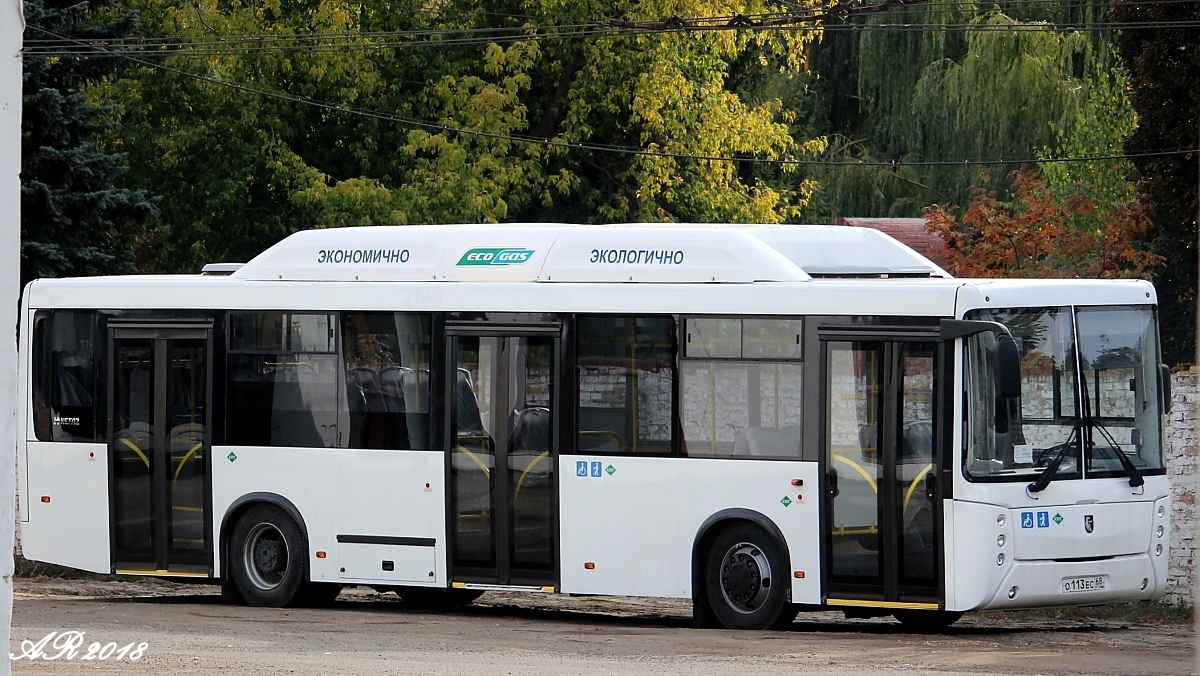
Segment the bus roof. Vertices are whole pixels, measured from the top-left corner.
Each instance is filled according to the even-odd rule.
[[[260,281],[361,281],[592,282],[731,283],[808,281],[815,277],[951,277],[931,261],[886,234],[871,229],[836,226],[800,225],[654,224],[590,225],[536,224],[383,226],[311,230],[293,234],[231,273],[232,278]]]

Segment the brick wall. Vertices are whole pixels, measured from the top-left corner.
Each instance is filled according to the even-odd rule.
[[[1170,545],[1169,576],[1165,601],[1169,603],[1195,605],[1195,550],[1194,543],[1196,528],[1197,456],[1200,451],[1200,438],[1197,427],[1197,416],[1200,405],[1200,372],[1194,367],[1191,371],[1175,373],[1172,378],[1172,411],[1167,417],[1165,428],[1165,461],[1172,484],[1172,527]]]

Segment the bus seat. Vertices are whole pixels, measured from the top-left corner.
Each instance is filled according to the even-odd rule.
[[[406,369],[397,374],[400,380],[402,397],[406,405],[417,411],[429,411],[428,403],[430,395],[429,388],[429,371],[424,369],[418,370]]]
[[[391,413],[406,413],[403,380],[404,372],[412,373],[412,369],[398,366],[384,366],[379,373],[380,388],[387,411]]]
[[[793,425],[781,427],[749,427],[739,430],[733,445],[732,456],[739,456],[801,457],[801,430],[800,426]]]
[[[933,430],[931,421],[912,421],[904,424],[900,454],[901,462],[927,462],[933,458]]]
[[[381,413],[387,410],[384,396],[381,389],[379,374],[369,366],[357,366],[347,370],[346,375],[347,387],[350,395],[350,411]]]
[[[459,367],[457,371],[454,416],[453,424],[457,428],[459,435],[486,435],[479,406],[468,371]]]
[[[510,423],[510,432],[508,440],[509,455],[508,460],[511,478],[515,482],[514,493],[514,501],[521,496],[521,491],[525,488],[527,499],[533,487],[545,487],[549,485],[554,463],[550,457],[551,443],[551,414],[549,409],[544,407],[529,407],[522,410],[514,411]]]
[[[531,453],[535,454],[550,450],[551,415],[549,409],[542,407],[530,407],[519,411],[514,411],[509,436],[509,450],[510,454]]]

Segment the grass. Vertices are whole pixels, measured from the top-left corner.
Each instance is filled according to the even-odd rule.
[[[106,581],[136,581],[143,578],[139,576],[104,574],[95,573],[42,562],[31,561],[19,555],[14,555],[14,578],[46,578],[64,580]]]
[[[996,619],[1017,616],[1058,619],[1085,620],[1089,619],[1120,620],[1132,623],[1149,624],[1190,625],[1195,621],[1193,607],[1186,605],[1174,605],[1158,601],[1142,601],[1129,603],[1113,604],[1099,606],[1048,608],[1020,611],[988,611],[980,614],[985,617]]]

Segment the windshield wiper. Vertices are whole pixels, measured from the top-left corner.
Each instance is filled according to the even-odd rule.
[[[1100,431],[1102,435],[1116,453],[1117,457],[1129,479],[1129,486],[1135,488],[1141,486],[1145,483],[1144,479],[1136,467],[1102,422],[1094,419],[1088,422]],[[1094,455],[1095,450],[1094,445],[1092,449]]]
[[[1045,490],[1053,480],[1059,468],[1067,453],[1071,448],[1082,425],[1082,421],[1077,421],[1066,441],[1061,445],[1058,453],[1047,465],[1043,471],[1034,482],[1030,483],[1027,487],[1027,493],[1037,493]]]
[[[1082,404],[1081,411],[1083,420],[1087,427],[1085,437],[1085,447],[1088,452],[1085,457],[1093,457],[1095,452],[1095,446],[1091,432],[1093,428],[1097,429],[1105,439],[1117,453],[1118,459],[1129,479],[1129,485],[1135,488],[1144,485],[1144,479],[1125,453],[1100,420],[1092,416],[1086,376],[1082,369],[1079,374],[1082,394]]]

